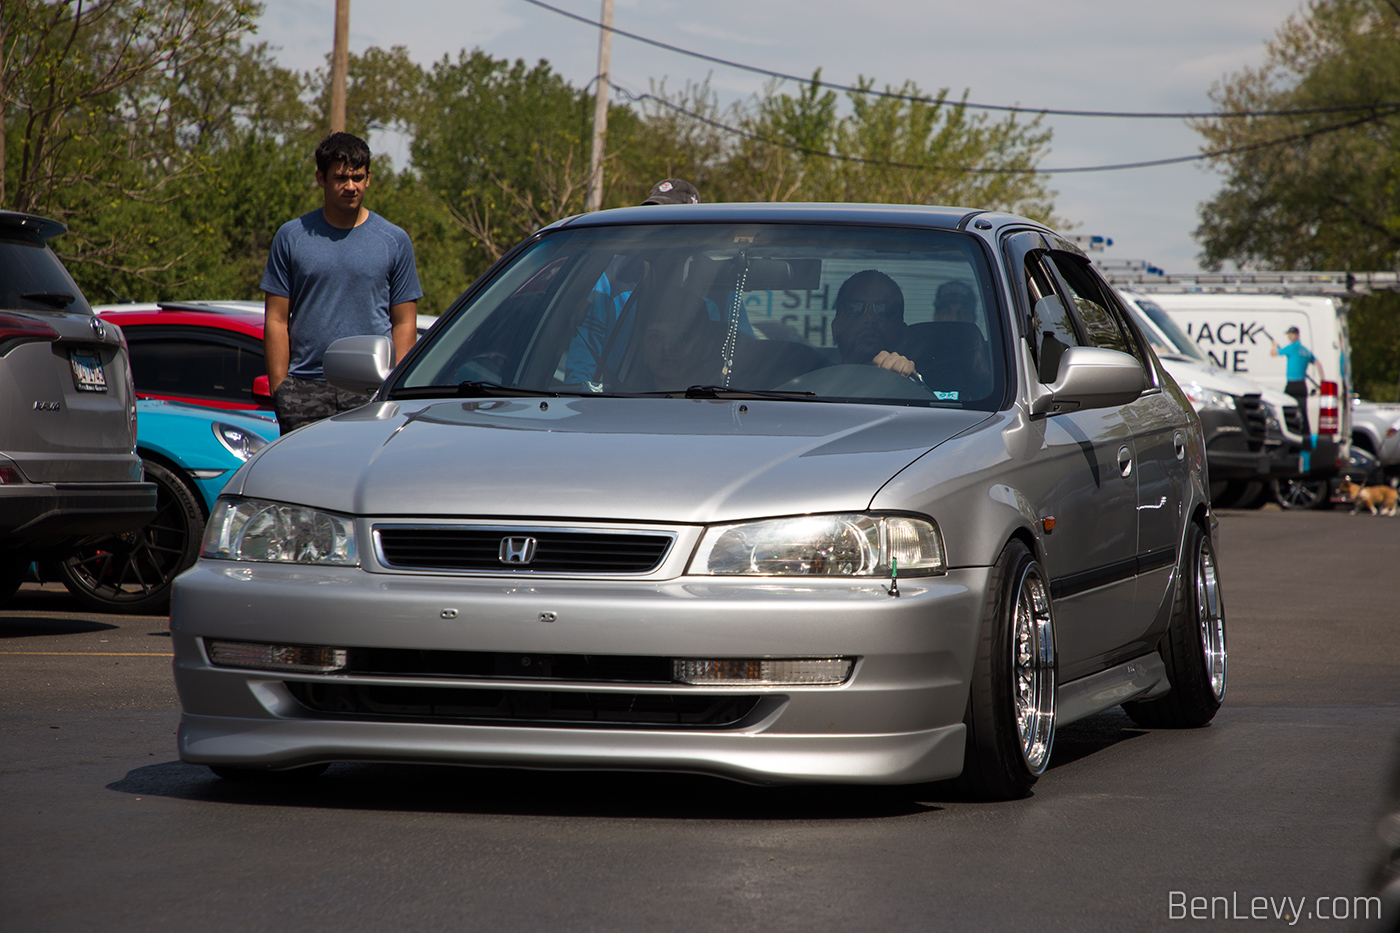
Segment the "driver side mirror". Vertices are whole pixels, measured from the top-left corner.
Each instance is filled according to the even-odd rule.
[[[251,392],[252,399],[260,405],[270,408],[273,404],[270,388],[270,381],[268,375],[255,376]]]
[[[1066,348],[1060,358],[1056,379],[1032,400],[1030,414],[1035,417],[1083,409],[1104,408],[1126,404],[1138,398],[1146,386],[1143,368],[1136,358],[1124,352],[1094,347],[1075,346]]]
[[[390,338],[380,335],[361,335],[341,338],[331,343],[325,352],[323,359],[324,376],[331,385],[349,391],[368,394],[377,391],[393,369],[394,348]]]

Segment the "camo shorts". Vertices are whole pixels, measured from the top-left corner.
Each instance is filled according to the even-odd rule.
[[[287,376],[272,395],[281,434],[285,434],[302,426],[338,413],[356,408],[368,402],[372,396],[340,389],[325,382]]]

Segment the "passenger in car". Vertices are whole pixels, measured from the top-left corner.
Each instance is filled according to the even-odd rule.
[[[720,375],[719,328],[711,319],[705,302],[700,296],[681,288],[671,288],[661,293],[649,308],[641,309],[642,336],[640,358],[635,379],[628,380],[635,391],[656,391],[686,388],[690,386],[716,384]]]
[[[612,334],[619,326],[630,331],[630,322],[624,320],[623,313],[633,292],[646,276],[647,268],[638,256],[616,255],[596,282],[588,299],[588,310],[569,346],[565,363],[565,383],[578,384],[602,381],[604,373],[614,371],[619,361],[609,357],[609,346],[620,348],[626,345],[627,333]],[[700,204],[700,195],[694,185],[682,179],[664,179],[653,187],[641,205]]]
[[[955,279],[941,284],[935,293],[933,321],[938,322],[961,322],[977,324],[978,320],[975,296],[971,287],[964,282]]]

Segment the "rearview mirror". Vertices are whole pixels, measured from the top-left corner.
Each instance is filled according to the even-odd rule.
[[[1031,416],[1052,415],[1074,410],[1111,407],[1129,403],[1141,394],[1146,384],[1142,365],[1131,355],[1118,351],[1092,347],[1075,346],[1066,348],[1060,358],[1056,381],[1044,388],[1044,393],[1032,400]]]
[[[323,356],[323,369],[326,380],[332,385],[345,390],[360,393],[372,393],[378,390],[393,368],[394,349],[390,338],[380,335],[366,335],[341,338],[331,343]]]

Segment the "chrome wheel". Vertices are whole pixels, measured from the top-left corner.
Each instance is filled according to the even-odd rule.
[[[1033,775],[1043,772],[1049,760],[1055,724],[1055,653],[1049,594],[1043,578],[1034,565],[1024,569],[1017,589],[1011,648],[1014,677],[1015,709],[1021,752],[1027,767]]]
[[[1224,617],[1217,570],[1212,549],[1208,541],[1202,538],[1196,557],[1196,612],[1206,673],[1211,691],[1217,701],[1223,699],[1226,690],[1227,664]]]

